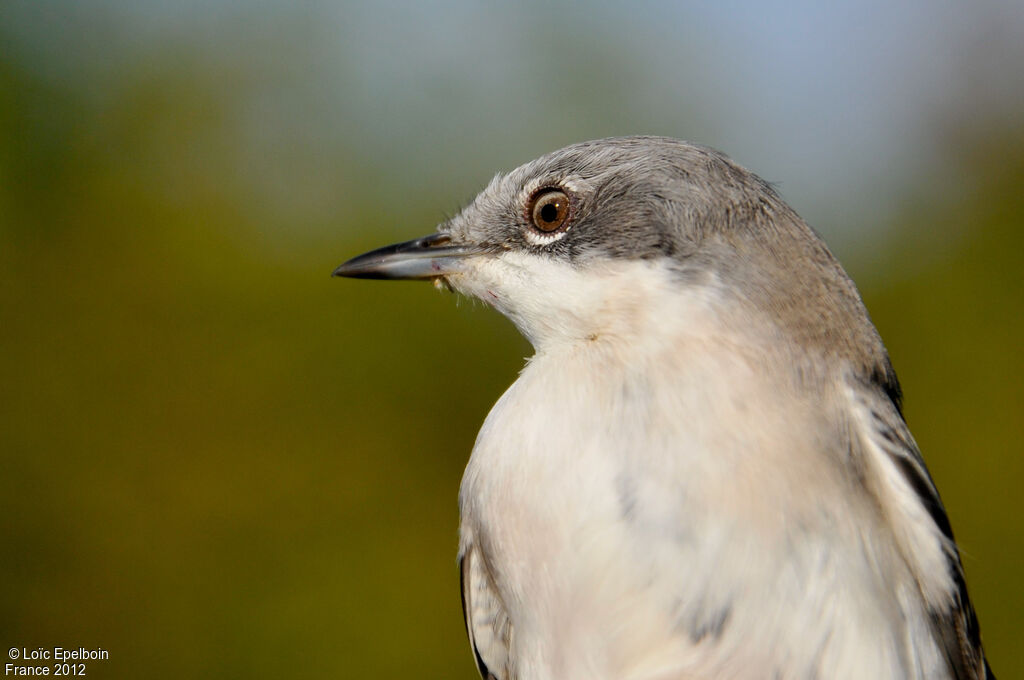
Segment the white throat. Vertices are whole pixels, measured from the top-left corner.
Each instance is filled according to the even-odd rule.
[[[508,317],[539,353],[559,347],[597,341],[632,344],[671,338],[681,332],[688,334],[708,329],[722,309],[721,290],[713,279],[702,285],[682,286],[665,261],[609,261],[578,267],[566,262],[518,252],[508,252],[474,259],[463,273],[449,277],[452,286],[461,293],[481,299]]]

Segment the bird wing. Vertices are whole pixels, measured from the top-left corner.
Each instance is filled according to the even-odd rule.
[[[466,628],[479,672],[484,680],[516,680],[509,666],[509,646],[511,634],[511,625],[504,606],[493,587],[480,555],[474,546],[470,545],[459,560],[463,610]]]
[[[995,680],[984,656],[978,621],[967,592],[963,568],[947,515],[931,476],[902,416],[895,378],[867,381],[856,379],[846,381],[853,399],[854,434],[864,449],[868,483],[889,519],[904,556],[914,573],[928,610],[932,632],[948,663],[952,677],[958,680]]]

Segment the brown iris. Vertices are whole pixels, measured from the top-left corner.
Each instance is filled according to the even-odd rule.
[[[557,230],[564,225],[569,216],[570,208],[569,198],[566,193],[558,189],[545,189],[537,193],[532,200],[529,212],[533,225],[538,231],[550,233]]]

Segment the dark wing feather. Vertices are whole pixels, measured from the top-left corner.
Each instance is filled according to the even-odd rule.
[[[491,585],[479,555],[471,545],[459,561],[463,610],[468,636],[481,677],[485,680],[517,680],[509,667],[509,649],[511,626],[503,605]]]
[[[949,577],[953,584],[951,601],[930,607],[933,631],[946,657],[953,677],[957,680],[995,680],[983,652],[978,620],[968,595],[964,572],[949,520],[934,483],[901,414],[898,386],[894,387],[895,377],[890,375],[887,382],[875,380],[854,385],[855,398],[865,414],[866,432],[862,432],[873,449],[882,453],[899,474],[909,491],[913,493],[943,538],[943,546]]]

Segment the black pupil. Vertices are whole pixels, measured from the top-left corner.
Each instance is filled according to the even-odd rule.
[[[559,212],[556,203],[548,203],[541,208],[540,215],[543,221],[550,223],[556,220]]]

